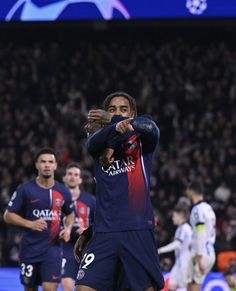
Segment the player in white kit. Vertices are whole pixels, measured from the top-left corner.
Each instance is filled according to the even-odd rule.
[[[188,186],[186,191],[187,195],[192,201],[193,205],[190,216],[190,223],[193,229],[192,244],[191,252],[192,254],[192,259],[188,269],[188,291],[199,291],[204,280],[207,274],[212,268],[215,262],[215,253],[214,246],[216,234],[215,230],[216,218],[215,214],[210,204],[207,203],[204,199],[204,192],[202,184],[197,182],[193,182]]]
[[[173,251],[175,251],[175,263],[171,270],[168,288],[169,291],[173,291],[178,288],[182,288],[187,287],[188,282],[187,279],[187,269],[189,265],[189,261],[191,260],[191,255],[190,250],[192,235],[192,230],[190,226],[187,221],[189,216],[188,208],[181,206],[176,206],[173,211],[172,218],[174,225],[178,226],[175,233],[174,241],[169,244],[158,249],[158,253],[161,254]]]

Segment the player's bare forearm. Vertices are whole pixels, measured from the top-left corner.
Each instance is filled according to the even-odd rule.
[[[65,217],[64,224],[65,222],[65,227],[70,230],[71,230],[75,219],[75,215],[73,211],[72,213],[71,213]]]
[[[25,219],[16,213],[10,212],[7,209],[4,214],[4,221],[7,223],[23,227],[38,231],[42,231],[46,229],[47,227],[47,223],[42,219],[38,219],[33,221]]]
[[[75,216],[73,211],[72,213],[71,213],[65,217],[64,221],[64,225],[65,225],[63,229],[60,231],[59,236],[62,239],[66,242],[68,242],[70,239],[71,230],[74,222]]]

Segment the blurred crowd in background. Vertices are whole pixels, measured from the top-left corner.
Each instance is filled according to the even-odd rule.
[[[155,231],[159,246],[164,245],[173,239],[174,229],[171,218],[172,209],[178,201],[187,201],[185,197],[185,188],[190,179],[200,179],[205,186],[206,200],[210,202],[217,214],[217,238],[215,246],[217,253],[236,250],[236,84],[236,46],[224,42],[196,43],[181,39],[166,41],[132,39],[128,37],[124,39],[81,40],[71,45],[56,41],[19,44],[9,41],[0,44],[0,145],[0,266],[17,266],[18,248],[20,237],[19,231],[16,227],[6,226],[3,221],[2,216],[10,197],[18,185],[34,177],[36,173],[32,160],[35,151],[44,146],[49,146],[58,150],[60,160],[56,178],[60,181],[65,165],[71,161],[79,162],[83,170],[84,182],[83,186],[86,191],[94,193],[95,189],[93,174],[93,162],[85,148],[86,136],[84,128],[88,111],[91,107],[101,107],[102,100],[110,93],[116,91],[124,91],[132,95],[137,101],[139,114],[150,114],[157,123],[161,132],[160,144],[154,161],[151,182],[151,197],[157,224]],[[162,269],[168,272],[173,262],[173,256],[161,256]]]

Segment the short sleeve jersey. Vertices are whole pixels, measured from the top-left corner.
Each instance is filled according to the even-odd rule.
[[[204,201],[200,201],[200,202],[194,205],[191,211],[190,219],[190,223],[192,227],[193,231],[192,246],[192,250],[194,255],[200,253],[198,252],[207,254],[213,250],[213,246],[215,242],[216,234],[216,217],[211,205]],[[198,230],[197,231],[198,226],[203,226],[203,230],[200,230],[204,232],[202,246],[203,250],[198,250],[197,234]]]
[[[181,246],[175,250],[175,252],[176,264],[180,267],[182,267],[185,262],[187,264],[189,259],[191,255],[190,252],[192,237],[192,230],[190,225],[186,222],[182,224],[176,229],[175,236],[174,240],[179,240],[181,244]]]
[[[66,215],[72,213],[74,207],[72,201],[70,191],[63,185],[56,181],[53,187],[46,189],[39,186],[34,179],[19,186],[12,196],[7,208],[9,212],[13,212],[28,220],[44,219],[47,223],[48,226],[46,230],[41,231],[35,231],[28,228],[23,228],[23,232],[20,250],[20,259],[25,261],[34,262],[40,261],[45,254],[49,246],[55,244],[59,243],[58,237],[60,232],[61,220],[63,213]]]

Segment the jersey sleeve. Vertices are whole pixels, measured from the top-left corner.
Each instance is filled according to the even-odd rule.
[[[22,186],[20,185],[13,194],[8,204],[7,209],[9,212],[13,212],[18,214],[20,213],[22,208],[23,208],[24,202],[24,190]]]
[[[134,132],[130,131],[127,132],[122,134],[118,133],[111,138],[107,139],[107,144],[109,148],[111,148],[115,149],[117,145],[125,141],[126,140],[135,133],[140,139],[142,141],[143,147],[144,152],[152,152],[155,148],[157,144],[159,141],[160,133],[159,129],[155,123],[150,117],[145,116],[141,116],[139,117],[135,117],[131,123],[134,129]],[[120,121],[122,121],[118,119],[114,119],[113,121]],[[123,117],[123,119],[121,120],[127,119]]]
[[[104,149],[107,148],[107,142],[113,138],[117,135],[117,133],[115,129],[115,124],[112,124],[108,126],[97,131],[93,134],[88,137],[87,144],[86,144],[88,152],[93,156],[95,157],[99,156]]]
[[[181,242],[182,243],[183,243],[185,238],[185,234],[184,227],[182,226],[178,228],[176,233],[175,240],[177,240]]]
[[[64,194],[64,200],[65,198],[64,203],[62,209],[64,214],[67,215],[68,215],[74,211],[75,211],[74,208],[74,204],[72,200],[71,193],[70,195],[69,189],[68,191],[65,187]]]
[[[206,226],[203,212],[201,211],[200,207],[196,207],[193,209],[194,229],[194,230],[196,234],[196,247],[197,255],[202,255],[204,252],[204,248],[205,236]]]
[[[144,151],[149,152],[153,151],[158,143],[159,141],[160,135],[160,131],[156,124],[150,117],[144,116],[139,116],[141,117],[137,117],[132,121],[132,125],[135,131],[138,135],[143,145],[143,147]]]
[[[203,212],[202,212],[200,207],[194,207],[193,209],[193,213],[194,227],[197,229],[201,229],[204,224],[205,226],[205,221],[204,217]]]

